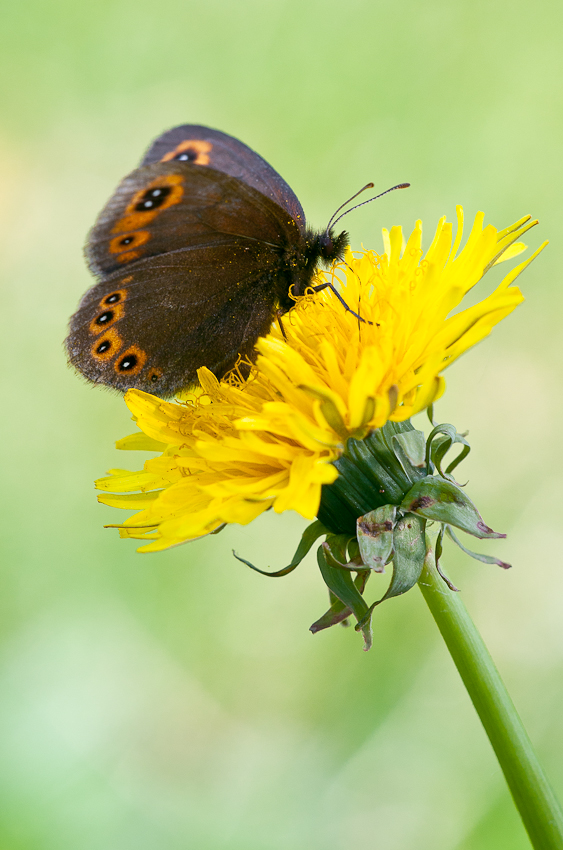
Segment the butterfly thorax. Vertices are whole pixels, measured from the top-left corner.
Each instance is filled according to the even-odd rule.
[[[303,295],[308,287],[312,284],[314,276],[319,264],[328,264],[343,259],[345,250],[349,243],[349,237],[345,231],[335,236],[332,231],[326,232],[319,232],[308,229],[300,243],[287,246],[284,250],[283,258],[285,267],[288,272],[287,278],[282,275],[279,281],[279,302],[282,310],[287,310],[294,305],[294,297]]]

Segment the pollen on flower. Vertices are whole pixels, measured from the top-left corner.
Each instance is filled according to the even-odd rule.
[[[141,431],[119,442],[118,447],[160,452],[138,472],[115,470],[97,482],[104,504],[141,511],[120,525],[120,535],[145,540],[141,551],[158,551],[217,530],[226,523],[248,523],[270,507],[278,513],[291,508],[310,520],[318,514],[322,486],[332,484],[339,475],[333,463],[342,455],[348,438],[360,440],[389,421],[403,422],[438,399],[444,390],[443,370],[486,335],[524,299],[514,280],[545,246],[511,271],[490,295],[478,304],[454,313],[467,293],[492,266],[526,249],[518,240],[535,222],[528,216],[499,232],[491,224],[483,228],[484,214],[478,213],[466,243],[460,252],[464,218],[459,207],[455,240],[452,225],[441,218],[429,249],[423,254],[421,221],[417,222],[405,245],[400,227],[383,232],[384,252],[348,252],[344,261],[318,276],[318,282],[334,281],[350,310],[346,311],[330,289],[297,299],[296,305],[284,318],[284,336],[275,322],[269,335],[258,341],[256,362],[249,369],[236,370],[220,382],[206,369],[199,369],[200,387],[185,393],[175,402],[167,402],[138,390],[130,390],[124,397]]]

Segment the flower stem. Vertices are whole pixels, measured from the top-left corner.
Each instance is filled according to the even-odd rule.
[[[514,800],[535,850],[563,850],[563,813],[534,751],[533,747],[490,655],[459,595],[449,589],[439,576],[434,565],[433,553],[429,552],[419,582],[419,586],[442,635],[492,745]]]

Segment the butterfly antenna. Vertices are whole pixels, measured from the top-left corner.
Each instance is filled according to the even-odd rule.
[[[407,188],[412,184],[408,183],[402,183],[396,185],[373,197],[350,208],[336,218],[332,217],[329,227],[335,225],[343,217],[350,212],[381,197],[386,194],[397,189]],[[361,192],[359,192],[349,200],[353,200]],[[336,215],[342,207],[340,207],[334,215]],[[373,186],[373,184],[368,184],[368,186]],[[342,205],[346,207],[346,204]]]
[[[327,225],[325,233],[327,235],[334,219],[340,211],[363,192],[366,190],[374,187],[374,183],[370,182],[357,192],[350,198],[338,208],[332,216]]]

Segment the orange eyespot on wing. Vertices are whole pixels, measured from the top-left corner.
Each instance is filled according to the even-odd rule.
[[[162,371],[155,368],[151,368],[148,373],[147,380],[151,383],[157,383],[162,376]]]
[[[92,334],[97,335],[109,328],[123,315],[124,307],[123,301],[119,301],[107,306],[104,304],[105,298],[101,303],[102,311],[90,322],[89,329]]]
[[[118,375],[136,376],[140,372],[145,364],[147,357],[146,352],[136,345],[131,345],[124,353],[119,356],[114,365],[114,369]]]
[[[92,355],[96,360],[101,361],[111,360],[117,353],[122,346],[123,342],[119,334],[115,328],[111,328],[104,333],[102,337],[96,340],[92,346],[91,351]]]
[[[183,183],[184,179],[182,175],[172,173],[159,176],[134,193],[124,212],[111,229],[111,234],[116,234],[109,240],[108,249],[109,254],[114,256],[117,263],[126,263],[139,258],[144,252],[143,247],[151,238],[151,232],[145,228],[163,211],[179,203],[184,195]]]
[[[111,232],[116,234],[139,229],[152,221],[159,213],[180,202],[184,193],[182,175],[173,173],[155,178],[147,185],[136,192],[126,209],[124,216],[117,221]]]
[[[181,201],[184,193],[183,185],[184,179],[181,174],[164,174],[152,180],[147,186],[135,193],[125,212],[125,216],[139,214],[144,215],[165,210]],[[118,221],[112,232],[117,233],[121,232],[120,222],[124,222],[124,218]]]
[[[137,230],[137,231],[114,237],[109,244],[109,252],[113,254],[119,254],[126,251],[130,253],[132,249],[136,249],[150,240],[152,234],[147,230]]]
[[[100,308],[112,308],[115,304],[124,302],[127,296],[127,291],[126,287],[112,292],[103,298],[100,303]],[[129,283],[133,278],[133,276],[129,276],[121,281],[121,283]]]
[[[213,147],[212,143],[202,140],[189,139],[182,142],[175,147],[175,149],[165,154],[160,161],[164,162],[173,160],[186,161],[201,165],[208,165],[210,160],[209,154]]]

